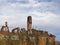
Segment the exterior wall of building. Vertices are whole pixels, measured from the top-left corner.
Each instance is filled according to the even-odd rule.
[[[21,33],[20,35],[18,34],[13,33],[15,34],[11,33],[8,34],[7,32],[6,34],[2,33],[2,35],[0,32],[0,45],[55,45],[54,41],[55,43],[55,38],[53,37],[49,37],[41,36],[41,35],[36,38],[33,34],[32,37],[30,34],[30,36],[27,34]],[[36,41],[37,38],[38,41]],[[47,39],[48,37],[48,41]],[[36,42],[37,42],[37,43],[36,44]]]
[[[29,16],[27,22],[27,32],[24,28],[20,30],[20,28],[19,27],[12,30],[12,32],[9,32],[9,29],[6,21],[5,26],[2,26],[0,33],[0,45],[55,45],[55,36],[47,34],[49,33],[45,31],[35,30],[37,29],[32,29],[32,18],[33,17]],[[18,30],[17,31],[17,32],[14,31]]]

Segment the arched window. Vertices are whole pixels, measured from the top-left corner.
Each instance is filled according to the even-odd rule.
[[[13,40],[19,40],[19,37],[15,35],[10,38]]]
[[[9,36],[4,35],[3,39],[8,40],[9,38]]]

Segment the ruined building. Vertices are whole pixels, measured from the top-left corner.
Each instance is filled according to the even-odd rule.
[[[22,29],[18,27],[13,29],[12,28],[12,32],[9,31],[9,28],[7,23],[6,21],[4,26],[2,26],[0,33],[0,45],[55,45],[55,36],[51,34],[50,33],[49,35],[47,31],[43,31],[34,29],[32,29],[32,18],[33,17],[29,16],[27,18],[27,30],[24,29],[26,28],[22,28]]]

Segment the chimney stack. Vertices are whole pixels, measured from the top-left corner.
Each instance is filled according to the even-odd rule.
[[[27,29],[28,31],[32,30],[32,17],[30,16],[28,16],[27,21]]]

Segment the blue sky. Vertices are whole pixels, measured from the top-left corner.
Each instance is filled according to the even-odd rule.
[[[20,28],[25,27],[23,28],[27,28],[27,16],[30,16],[28,15],[32,16],[33,22],[33,28],[40,29],[46,31],[47,29],[48,32],[53,34],[56,35],[56,40],[60,41],[59,37],[60,39],[60,0],[0,0],[0,28],[3,24],[4,26],[4,22],[7,21],[9,25],[10,29],[16,27],[18,27],[19,25]]]

